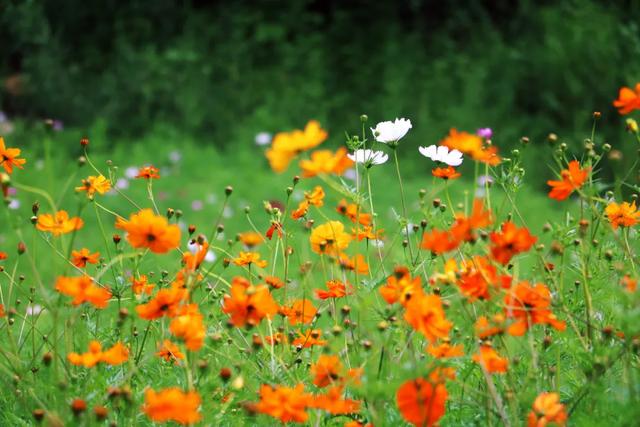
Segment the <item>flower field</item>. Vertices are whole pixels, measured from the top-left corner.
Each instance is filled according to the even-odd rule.
[[[500,150],[500,136],[490,128],[467,130],[453,128],[438,141],[423,144],[413,153],[404,152],[414,126],[428,126],[406,118],[377,122],[361,115],[357,132],[331,135],[315,119],[298,129],[258,135],[252,153],[206,161],[204,153],[157,152],[131,147],[131,151],[95,149],[91,138],[83,138],[70,150],[61,150],[54,132],[43,133],[31,152],[9,136],[0,140],[1,187],[5,201],[0,226],[0,329],[1,425],[228,425],[399,426],[495,426],[636,425],[639,414],[640,299],[638,295],[638,161],[629,169],[604,177],[600,167],[624,145],[640,144],[640,134],[634,116],[640,112],[640,85],[622,88],[612,105],[626,118],[627,140],[606,142],[598,135],[599,112],[593,113],[593,125],[578,144],[550,134],[545,148],[547,167],[529,173],[523,165],[532,143],[524,136],[515,150]],[[407,155],[419,158],[421,170],[402,168]],[[328,140],[340,145],[337,149],[326,148]]]

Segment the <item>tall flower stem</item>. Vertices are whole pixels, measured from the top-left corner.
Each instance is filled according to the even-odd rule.
[[[413,252],[409,235],[409,221],[407,213],[405,198],[403,183],[401,176],[399,162],[396,149],[394,146],[393,152],[394,158],[399,184],[401,196],[401,200],[403,215],[405,222],[405,227],[407,240],[407,244],[411,261],[413,262]]]

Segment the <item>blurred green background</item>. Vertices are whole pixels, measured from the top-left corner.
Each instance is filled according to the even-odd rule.
[[[29,0],[3,2],[0,6],[0,108],[18,133],[49,117],[82,134],[101,134],[109,144],[134,141],[153,133],[178,139],[173,144],[186,140],[232,152],[252,144],[256,133],[302,128],[309,118],[318,119],[330,132],[332,145],[342,144],[344,131],[357,131],[360,113],[367,113],[373,122],[406,116],[415,124],[407,144],[414,146],[437,143],[452,126],[469,131],[486,126],[494,128],[494,142],[506,153],[525,135],[545,149],[531,148],[527,163],[544,168],[545,177],[551,175],[546,136],[553,131],[578,154],[583,140],[590,134],[592,111],[604,113],[598,129],[602,138],[627,154],[621,168],[630,166],[635,148],[624,134],[624,121],[611,105],[620,86],[640,82],[640,2],[556,1],[356,1],[254,1],[208,2],[204,1]],[[614,169],[605,161],[604,170]]]

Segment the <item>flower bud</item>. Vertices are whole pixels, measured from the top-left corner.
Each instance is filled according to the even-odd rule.
[[[233,191],[233,187],[231,186],[227,186],[224,191],[226,196],[230,196],[231,195]]]
[[[82,137],[80,141],[80,145],[83,147],[87,147],[88,146],[90,141],[89,140],[87,137]]]

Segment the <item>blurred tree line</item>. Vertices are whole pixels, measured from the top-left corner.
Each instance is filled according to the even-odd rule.
[[[258,132],[302,127],[308,118],[318,118],[338,139],[344,130],[357,130],[359,114],[365,112],[375,121],[404,115],[414,120],[414,144],[436,143],[452,126],[471,131],[482,126],[494,127],[499,145],[514,144],[525,132],[534,141],[542,141],[549,131],[565,137],[589,134],[592,110],[602,110],[605,136],[612,139],[621,137],[622,121],[611,105],[619,87],[640,81],[640,6],[638,1],[601,2],[596,0],[538,1],[483,0],[469,1],[263,0],[248,1],[94,0],[6,0],[0,6],[0,46],[1,110],[12,116],[31,118],[53,117],[75,127],[87,127],[101,118],[112,136],[136,137],[158,126],[173,126],[223,148]]]

